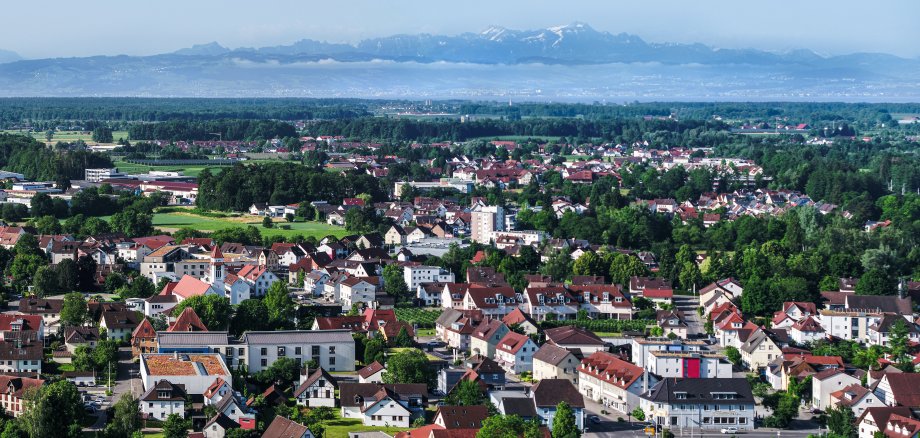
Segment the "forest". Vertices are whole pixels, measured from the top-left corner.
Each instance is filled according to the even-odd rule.
[[[64,179],[84,179],[85,168],[93,168],[112,167],[112,162],[108,156],[78,148],[71,144],[65,143],[58,143],[53,149],[45,146],[45,144],[30,137],[0,133],[0,168],[10,171],[20,173],[30,180],[58,181]]]
[[[334,204],[340,204],[343,198],[366,194],[375,202],[385,200],[387,196],[376,178],[365,173],[357,172],[344,175],[334,174],[292,163],[270,163],[272,164],[239,165],[223,170],[218,173],[205,169],[199,176],[199,194],[197,200],[197,207],[208,210],[222,210],[245,211],[255,202],[265,202],[276,205],[322,200]]]
[[[128,129],[130,139],[135,140],[197,141],[222,139],[228,141],[251,140],[263,140],[276,138],[297,137],[298,133],[292,124],[279,121],[261,120],[220,119],[222,120],[194,121],[181,120],[142,124],[132,124]]]

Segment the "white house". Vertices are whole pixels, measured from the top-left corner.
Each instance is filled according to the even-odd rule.
[[[335,407],[336,402],[335,391],[338,387],[336,380],[324,370],[320,368],[309,374],[301,373],[300,383],[294,392],[294,396],[297,400],[297,403],[302,406],[313,407],[320,406]]]
[[[825,410],[831,406],[831,394],[844,388],[854,385],[860,384],[860,379],[840,368],[831,368],[819,372],[812,376],[812,407],[816,409]]]
[[[715,353],[691,352],[674,352],[657,350],[649,352],[646,370],[663,378],[728,378],[732,376],[732,365],[723,355]]]
[[[533,368],[532,358],[539,348],[528,336],[513,332],[508,332],[499,342],[495,350],[495,361],[507,371],[515,374],[519,374],[526,371],[531,373]]]
[[[728,427],[734,427],[741,431],[754,430],[755,402],[750,385],[745,378],[725,378],[723,379],[664,379],[651,389],[641,395],[641,407],[648,421],[672,430],[688,429],[717,430]]]
[[[427,384],[399,384],[355,383],[341,383],[340,388],[341,413],[343,418],[360,418],[365,426],[402,427],[409,427],[415,418],[424,416],[424,410],[427,399]]]
[[[169,415],[176,414],[182,418],[185,418],[185,411],[186,393],[183,386],[174,384],[164,379],[151,386],[139,399],[140,409],[145,418],[155,419],[163,422]]]
[[[416,290],[420,284],[427,283],[451,283],[455,281],[455,275],[450,271],[438,266],[430,266],[421,265],[417,266],[404,266],[404,280],[409,290]]]
[[[269,287],[275,282],[279,281],[279,278],[272,272],[268,270],[266,266],[250,265],[246,265],[237,272],[237,276],[248,283],[250,287],[250,295],[256,297],[261,297],[265,295]]]

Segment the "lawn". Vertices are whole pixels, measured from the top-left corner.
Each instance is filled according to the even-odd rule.
[[[337,418],[337,419],[324,422],[325,429],[324,438],[348,438],[348,432],[363,432],[380,431],[392,436],[399,432],[409,430],[412,428],[385,427],[369,426],[363,425],[360,419],[349,419]]]
[[[280,235],[286,237],[292,237],[297,235],[312,236],[320,239],[330,234],[339,237],[349,234],[343,227],[335,226],[320,222],[297,222],[289,223],[283,220],[276,219],[274,228],[263,228],[261,217],[246,215],[235,217],[218,218],[206,217],[184,212],[170,212],[168,213],[155,213],[153,219],[153,225],[167,231],[173,231],[184,227],[188,227],[207,232],[233,227],[244,227],[251,225],[258,227],[263,236],[271,236]],[[282,225],[291,229],[281,229]]]

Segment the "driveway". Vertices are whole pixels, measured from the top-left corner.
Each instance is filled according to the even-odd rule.
[[[694,296],[674,295],[673,300],[675,309],[683,312],[685,319],[688,324],[688,335],[695,335],[705,333],[704,325],[698,313],[698,309],[700,305],[698,296]]]

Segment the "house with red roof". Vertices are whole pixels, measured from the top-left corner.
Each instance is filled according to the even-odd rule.
[[[805,317],[811,315],[817,315],[816,303],[806,302],[798,302],[791,301],[784,302],[782,310],[776,312],[772,320],[771,328],[788,328]]]
[[[790,336],[792,340],[800,344],[809,343],[826,338],[825,330],[817,320],[812,316],[808,315],[794,323],[788,330]]]
[[[539,322],[547,319],[547,315],[554,315],[550,318],[558,320],[565,320],[574,319],[577,313],[579,306],[578,302],[574,299],[567,289],[560,286],[538,287],[532,287],[528,286],[524,292],[526,299],[522,306],[523,310],[535,320]]]
[[[157,334],[150,321],[145,317],[138,325],[132,333],[131,339],[132,353],[134,357],[138,357],[143,354],[153,353],[157,351]]]
[[[539,348],[530,337],[525,335],[514,332],[509,332],[500,340],[495,350],[495,361],[503,368],[507,371],[514,374],[519,374],[526,371],[531,373],[533,369],[533,363],[532,358]]]
[[[266,265],[246,265],[235,274],[250,286],[250,295],[256,297],[264,297],[268,289],[274,282],[279,281],[278,276],[271,272]]]
[[[40,315],[16,314],[0,314],[0,340],[4,341],[9,340],[6,338],[14,339],[18,337],[21,332],[34,332],[37,340],[43,340],[45,333],[45,325],[44,318]]]
[[[0,375],[0,403],[8,415],[12,415],[14,418],[18,417],[23,413],[25,402],[24,398],[31,389],[41,387],[46,382],[42,379],[32,378],[9,375]]]
[[[167,332],[204,332],[209,331],[193,308],[189,307],[186,307],[173,323],[169,325]]]
[[[578,369],[578,391],[586,398],[624,414],[629,413],[639,405],[639,397],[642,392],[653,387],[657,382],[657,378],[645,372],[642,368],[605,351],[598,351],[583,359]]]
[[[587,311],[589,316],[593,318],[616,319],[628,320],[632,319],[632,304],[629,299],[625,296],[618,285],[594,284],[584,284],[580,285],[572,284],[569,287],[570,294],[580,303],[580,309]]]
[[[468,310],[481,310],[484,315],[495,318],[501,318],[520,306],[524,301],[523,296],[515,291],[511,286],[502,286],[484,287],[477,285],[473,285],[466,289],[461,305],[461,309]]]
[[[184,275],[172,288],[168,285],[161,294],[167,293],[175,296],[177,300],[177,304],[185,300],[194,296],[213,295],[224,295],[215,290],[212,285],[189,275]]]

